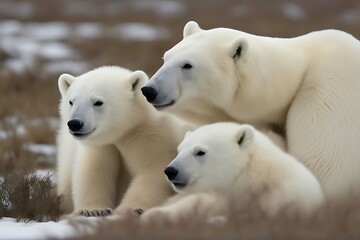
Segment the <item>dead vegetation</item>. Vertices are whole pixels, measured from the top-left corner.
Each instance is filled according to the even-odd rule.
[[[18,170],[10,173],[2,173],[3,177],[0,182],[0,216],[9,217],[14,217],[20,220],[25,220],[47,221],[51,220],[56,221],[61,217],[60,207],[61,197],[56,196],[54,193],[55,186],[49,176],[41,177],[34,175],[25,173]]]
[[[38,176],[34,170],[41,169],[54,168],[53,164],[46,163],[37,161],[39,157],[23,148],[22,140],[16,136],[12,131],[13,136],[1,141],[0,150],[0,217],[13,217],[19,220],[35,220],[39,221],[58,220],[61,214],[60,209],[61,198],[54,194],[55,185],[51,179],[51,175]]]
[[[210,223],[200,216],[202,214],[196,214],[196,208],[191,216],[186,216],[178,222],[172,222],[165,218],[161,217],[151,222],[145,224],[139,221],[139,218],[130,215],[124,219],[112,220],[103,219],[95,224],[79,220],[73,220],[72,223],[81,235],[78,239],[130,239],[235,239],[325,239],[357,239],[360,235],[359,222],[360,224],[360,200],[355,198],[341,203],[328,202],[320,209],[311,216],[307,217],[292,216],[280,214],[279,216],[272,218],[268,217],[264,212],[259,211],[259,207],[255,204],[251,203],[240,208],[237,206],[232,206],[233,212],[228,220],[224,225],[220,222]],[[94,228],[95,234],[86,234],[83,230],[87,227]]]

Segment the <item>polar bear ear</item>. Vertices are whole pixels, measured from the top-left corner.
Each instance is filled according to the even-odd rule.
[[[243,58],[247,54],[249,47],[248,41],[245,38],[241,37],[236,39],[231,43],[229,51],[230,56],[236,61],[241,58]]]
[[[199,26],[197,22],[193,21],[189,21],[185,26],[183,32],[183,38],[185,38],[197,32],[203,31],[202,30]]]
[[[60,76],[58,80],[58,87],[60,92],[62,96],[66,94],[67,91],[71,85],[76,79],[77,78],[71,75],[65,73]]]
[[[188,137],[189,137],[189,135],[193,132],[191,131],[187,131],[185,134],[184,139]]]
[[[137,91],[145,85],[148,80],[148,77],[145,72],[141,71],[142,70],[138,70],[134,72],[133,72],[130,77],[130,81],[129,79],[133,91]]]
[[[252,126],[244,124],[239,129],[236,134],[236,139],[239,146],[244,147],[248,146],[253,142],[254,138],[254,134],[255,130]]]

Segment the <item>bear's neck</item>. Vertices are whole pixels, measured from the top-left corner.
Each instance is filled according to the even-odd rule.
[[[144,141],[158,131],[159,125],[161,121],[161,116],[160,114],[152,115],[146,115],[142,114],[142,115],[138,117],[142,118],[138,120],[129,131],[128,131],[119,139],[117,144],[120,148],[124,148],[121,146],[137,145],[142,145],[138,143]]]
[[[210,103],[205,99],[200,97],[196,98],[190,98],[184,99],[179,102],[175,105],[171,107],[165,109],[165,111],[175,115],[197,126],[201,126],[207,124],[224,121],[234,121],[235,119],[231,117],[225,112],[220,108]]]
[[[233,97],[224,105],[224,110],[237,121],[254,125],[266,126],[270,125],[285,126],[287,112],[307,72],[308,65],[307,58],[299,49],[295,42],[286,40],[287,49],[284,51],[284,46],[278,40],[272,39],[261,42],[263,46],[259,49],[251,50],[245,60],[238,63],[233,78],[237,85],[234,89]],[[267,64],[259,64],[259,60]]]
[[[248,179],[248,183],[250,190],[255,194],[261,194],[262,191],[271,190],[268,188],[276,188],[286,177],[286,171],[284,168],[285,163],[283,162],[284,158],[283,154],[284,154],[281,150],[277,148],[264,146],[263,148],[259,148],[253,149],[253,153],[247,163],[246,170],[244,171],[245,179]]]
[[[132,108],[132,112],[127,116],[129,119],[129,125],[128,130],[124,132],[124,133],[118,141],[119,144],[124,144],[128,142],[131,142],[133,138],[137,138],[140,134],[140,137],[144,131],[145,134],[153,126],[157,124],[161,118],[161,113],[159,112],[149,103],[141,96],[136,98],[133,104]]]
[[[164,163],[164,168],[176,155],[176,150],[178,145],[187,131],[190,130],[190,126],[184,123],[174,116],[167,113],[159,112],[150,105],[143,110],[147,113],[142,115],[143,120],[138,122],[135,127],[131,128],[116,144],[130,173],[134,175],[142,171],[147,171],[159,164],[154,164],[154,159]]]

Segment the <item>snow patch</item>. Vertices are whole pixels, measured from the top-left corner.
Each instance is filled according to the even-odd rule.
[[[71,38],[72,29],[69,24],[61,22],[37,23],[22,23],[14,21],[4,21],[0,23],[0,51],[3,51],[7,57],[4,61],[4,73],[10,72],[21,73],[25,71],[36,71],[37,59],[44,59],[49,63],[54,63],[61,60],[78,58],[78,53],[67,44],[60,41]]]
[[[76,232],[73,226],[71,226],[68,220],[64,220],[57,222],[52,221],[46,222],[42,222],[40,223],[35,221],[31,221],[26,223],[22,222],[18,222],[12,218],[2,218],[0,221],[0,225],[1,239],[38,239],[61,238],[69,238],[76,235]]]
[[[185,5],[181,2],[177,1],[164,1],[160,3],[155,10],[157,12],[160,14],[167,16],[171,16],[180,15],[184,13],[186,9]]]
[[[16,135],[20,136],[24,136],[27,132],[26,128],[22,125],[20,125],[15,128]]]
[[[347,23],[352,24],[358,24],[360,21],[360,9],[351,9],[346,11],[340,15],[340,20]]]
[[[0,36],[0,47],[6,54],[10,56],[5,65],[10,67],[14,70],[20,70],[20,71],[29,69],[33,66],[36,55],[40,48],[39,43],[22,37],[16,36],[6,36],[2,38]]]
[[[74,24],[62,22],[51,22],[43,23],[35,22],[23,23],[16,21],[6,20],[0,22],[0,52],[4,53],[5,58],[2,67],[0,64],[0,74],[7,74],[13,72],[19,74],[27,71],[32,72],[39,72],[42,74],[59,74],[65,72],[76,74],[80,74],[88,70],[88,65],[82,59],[81,53],[77,52],[65,41],[75,39],[79,40],[94,39],[105,36],[111,38],[120,39],[126,41],[154,41],[166,39],[170,36],[170,32],[167,28],[143,23],[129,23],[111,26],[90,22],[86,22]],[[179,3],[175,1],[163,1],[159,0],[160,3],[158,11],[162,11],[167,14],[172,14],[179,11],[184,7],[183,3]],[[71,3],[84,12],[83,3]],[[127,7],[122,4],[118,5],[114,3],[118,8]],[[96,10],[95,4],[90,6]]]
[[[48,177],[49,177],[52,182],[55,183],[56,183],[57,180],[54,170],[46,169],[39,169],[35,171],[30,174],[30,176],[36,176],[38,178],[42,179]]]
[[[10,20],[11,21],[4,21],[0,22],[0,35],[13,35],[17,33],[21,32],[22,26],[18,21],[14,21]]]
[[[183,14],[186,10],[186,7],[184,3],[180,1],[159,0],[154,0],[150,1],[146,0],[138,0],[133,2],[133,6],[135,9],[135,11],[150,11],[168,17],[179,15]]]
[[[74,31],[77,36],[81,38],[96,38],[100,36],[102,32],[100,24],[92,23],[79,23],[81,24],[77,24],[74,28]]]
[[[52,74],[68,73],[73,75],[80,74],[88,70],[88,66],[85,62],[72,60],[60,60],[62,61],[50,62],[46,63],[43,68],[43,73],[47,74],[51,73]]]
[[[34,152],[32,153],[40,154],[48,156],[52,156],[56,155],[56,146],[47,144],[36,144],[28,143],[30,144],[25,144],[24,147],[26,149],[29,151]]]
[[[0,130],[0,141],[6,139],[8,135],[7,134],[5,131]]]
[[[284,15],[290,19],[293,20],[297,21],[301,21],[305,19],[306,15],[303,9],[298,5],[294,3],[286,3],[282,5],[281,9]]]
[[[160,27],[156,27],[148,24],[140,23],[128,23],[126,24],[122,24],[114,27],[111,31],[114,35],[114,36],[124,40],[145,41],[151,41],[163,39],[168,38],[170,34],[166,28]]]
[[[19,73],[24,72],[29,69],[29,66],[26,65],[23,60],[17,59],[9,59],[11,60],[6,60],[4,64],[5,68],[5,72],[12,72]]]
[[[55,60],[67,58],[71,58],[75,56],[76,56],[75,51],[72,49],[66,44],[58,42],[52,42],[44,44],[43,44],[38,54],[42,57],[51,60]]]
[[[19,222],[12,218],[5,217],[0,219],[0,232],[1,234],[0,239],[40,239],[38,240],[51,238],[60,239],[71,239],[82,234],[90,235],[94,233],[97,225],[103,223],[105,218],[106,220],[111,221],[122,219],[122,217],[115,216],[103,217],[86,217],[78,216],[71,219],[65,219],[58,222],[51,221],[45,222],[38,222],[34,221],[24,222]],[[72,226],[70,222],[76,222],[76,227]]]
[[[24,24],[24,30],[23,35],[25,35],[29,38],[39,41],[51,41],[67,39],[71,31],[69,25],[63,22],[49,22],[47,23],[30,23]]]

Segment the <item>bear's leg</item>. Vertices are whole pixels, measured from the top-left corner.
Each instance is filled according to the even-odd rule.
[[[171,188],[170,184],[166,182],[165,177],[161,174],[153,173],[151,174],[141,175],[134,178],[131,183],[120,204],[114,211],[118,214],[122,214],[130,210],[139,209],[147,210],[149,208],[163,204],[168,198],[174,194],[174,192]]]
[[[88,216],[102,216],[111,214],[115,203],[117,193],[117,182],[119,175],[121,164],[121,156],[115,146],[87,146],[89,147],[81,146],[79,150],[74,169],[73,176],[73,194],[75,213],[76,214]]]
[[[60,131],[57,141],[58,141],[58,145],[57,168],[57,195],[62,195],[61,210],[65,214],[73,212],[73,209],[71,188],[71,182],[72,176],[71,176],[75,154],[77,144],[73,137],[66,131]]]
[[[183,219],[181,218],[187,219],[191,216],[198,217],[203,217],[205,221],[207,219],[211,219],[215,217],[227,215],[226,206],[226,202],[225,198],[218,196],[206,193],[195,193],[179,197],[175,197],[176,201],[168,205],[152,208],[147,211],[141,215],[140,220],[144,222],[148,222],[163,218],[167,220],[176,221]]]

